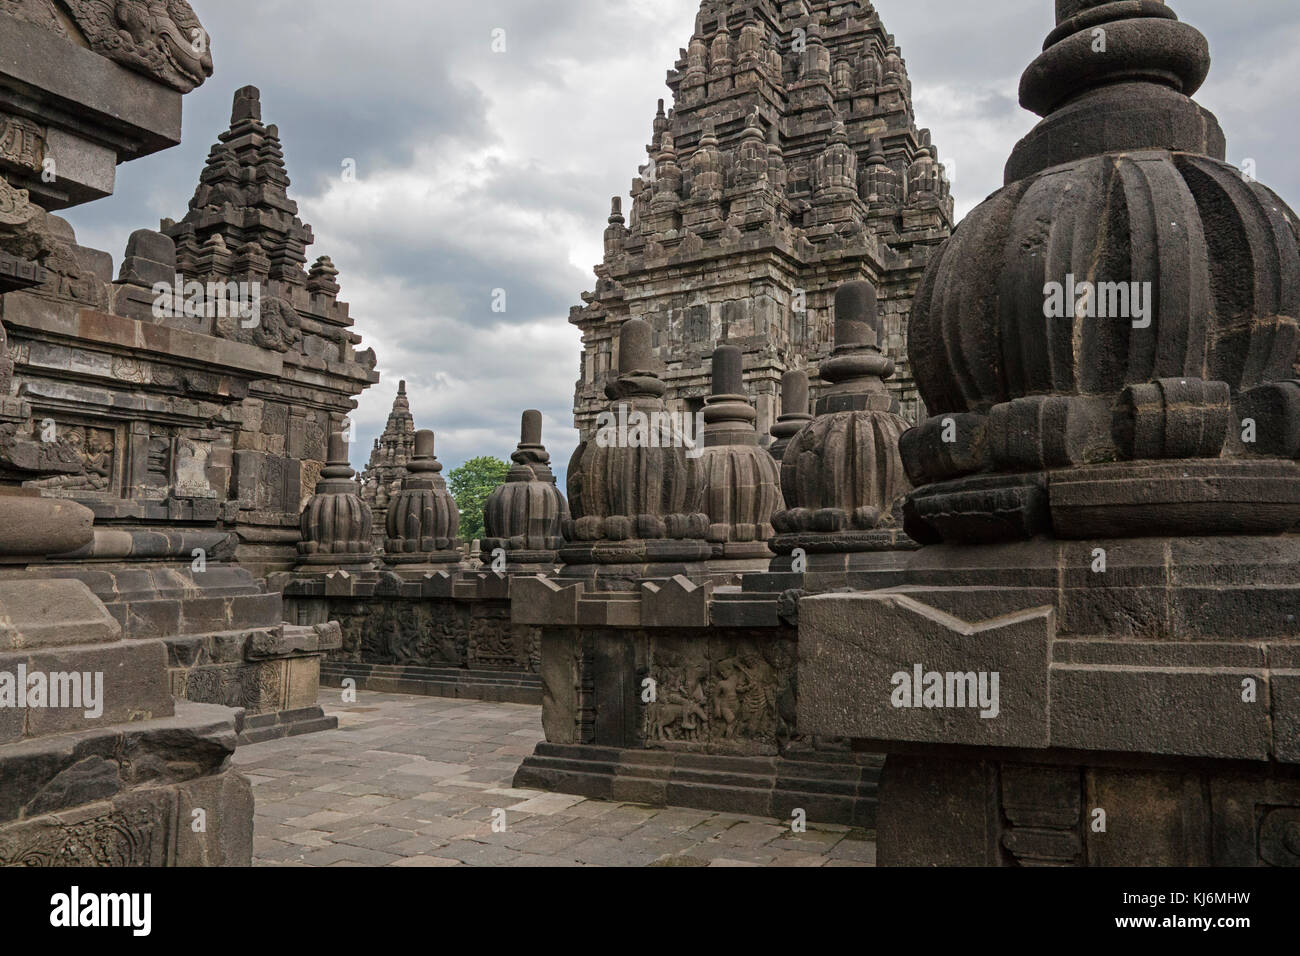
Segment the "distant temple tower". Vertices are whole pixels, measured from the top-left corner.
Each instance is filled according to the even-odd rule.
[[[615,197],[594,293],[585,293],[569,320],[583,332],[583,363],[575,397],[575,424],[586,437],[604,406],[604,388],[618,375],[617,330],[628,317],[651,323],[671,406],[699,412],[709,391],[709,356],[719,343],[743,349],[745,387],[758,412],[757,429],[765,436],[780,414],[780,385],[786,370],[808,368],[815,393],[821,388],[815,367],[833,348],[832,301],[836,288],[850,281],[871,281],[880,292],[881,348],[899,367],[890,385],[906,417],[914,420],[922,411],[907,359],[906,336],[913,294],[931,253],[950,233],[954,206],[928,130],[916,129],[905,63],[872,4],[863,0],[703,0],[693,38],[667,79],[676,106],[665,113],[661,100],[646,163],[632,185],[630,215],[624,218],[622,199]]]
[[[383,433],[374,443],[369,461],[361,476],[364,500],[374,508],[381,519],[387,505],[387,498],[396,491],[395,487],[407,473],[407,465],[415,456],[415,426],[406,391],[406,381],[401,381]]]

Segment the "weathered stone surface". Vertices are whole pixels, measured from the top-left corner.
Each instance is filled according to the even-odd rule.
[[[870,594],[822,594],[802,599],[799,610],[800,726],[810,733],[870,739],[1032,748],[1046,747],[1050,740],[1048,663],[1055,626],[1052,608],[1037,608],[984,621],[967,622],[922,603],[925,598],[902,592],[878,592]]]
[[[117,641],[122,629],[85,585],[77,581],[53,580],[32,581],[0,581],[0,651],[75,644],[82,645]]]

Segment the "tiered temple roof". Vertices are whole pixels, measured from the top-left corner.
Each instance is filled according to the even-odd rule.
[[[392,493],[394,485],[407,475],[407,465],[414,458],[416,430],[406,391],[406,381],[401,381],[383,433],[374,443],[369,461],[361,476],[364,500],[373,506],[384,507],[387,503],[387,496]]]
[[[721,342],[744,349],[746,386],[759,408],[759,430],[765,433],[779,414],[780,378],[786,370],[815,365],[832,347],[831,300],[839,284],[867,279],[882,291],[882,347],[901,364],[894,390],[911,416],[919,410],[904,351],[911,297],[930,253],[950,232],[954,205],[929,131],[916,128],[905,62],[872,3],[861,0],[798,0],[782,4],[764,0],[703,1],[690,43],[666,78],[676,104],[666,112],[661,100],[645,164],[632,184],[629,216],[615,197],[595,289],[569,318],[584,333],[584,361],[575,401],[576,424],[589,432],[616,367],[617,329],[630,316],[651,322],[674,404],[698,411],[708,391],[708,354]]]

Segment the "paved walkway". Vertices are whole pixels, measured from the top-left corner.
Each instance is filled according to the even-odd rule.
[[[592,866],[859,866],[875,864],[874,834],[844,827],[810,824],[806,833],[792,833],[788,822],[704,811],[613,803],[510,787],[517,766],[541,738],[540,707],[360,692],[358,704],[341,704],[339,689],[322,689],[321,705],[341,720],[339,730],[240,747],[233,762],[253,781],[256,798],[254,864],[270,866]]]

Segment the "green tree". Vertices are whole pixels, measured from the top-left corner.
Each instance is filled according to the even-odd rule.
[[[468,542],[484,537],[484,508],[487,499],[496,488],[504,483],[509,467],[506,462],[491,456],[484,456],[471,459],[448,473],[449,488],[457,504],[461,517],[459,537]]]

